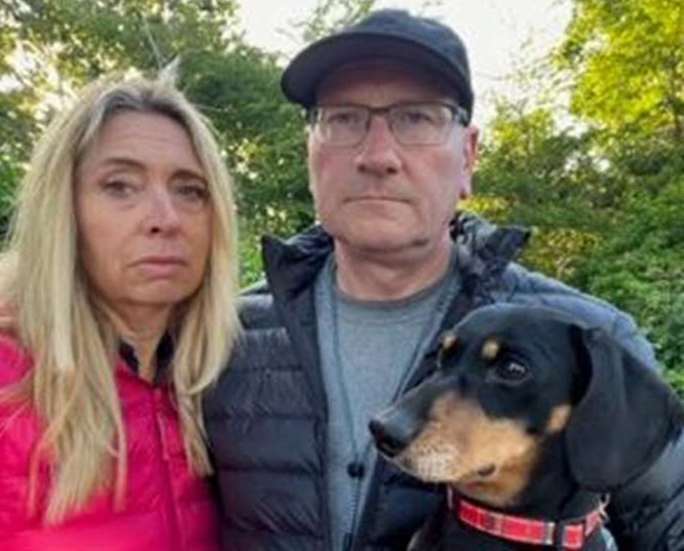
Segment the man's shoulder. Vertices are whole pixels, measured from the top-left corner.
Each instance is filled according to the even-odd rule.
[[[613,305],[606,301],[581,291],[559,280],[528,269],[517,263],[510,263],[502,277],[499,298],[509,302],[531,303],[564,309],[577,310],[573,312],[581,317],[589,316],[600,319],[626,315]]]
[[[505,226],[499,227],[471,213],[463,213],[458,217],[456,231],[458,249],[460,253],[459,261],[464,272],[486,279],[482,282],[497,302],[511,302],[534,305],[541,305],[561,310],[578,318],[588,324],[605,328],[615,323],[633,325],[631,318],[607,302],[582,292],[558,280],[530,270],[515,262],[528,240],[529,232],[524,228],[516,226]]]
[[[599,328],[612,336],[623,344],[635,354],[651,364],[655,364],[654,354],[651,346],[640,332],[632,316],[606,301],[577,289],[558,280],[528,269],[516,263],[511,263],[502,276],[499,287],[494,293],[494,297],[497,302],[507,302],[519,304],[539,305],[560,310],[576,318],[581,322],[589,326]]]
[[[497,226],[471,213],[461,213],[454,223],[455,236],[461,253],[460,261],[465,270],[486,277],[491,277],[491,270],[486,267],[493,267],[495,276],[486,282],[486,286],[494,285],[493,293],[495,301],[547,306],[559,309],[577,317],[591,325],[605,327],[613,323],[625,323],[635,326],[630,317],[609,303],[570,286],[558,280],[530,270],[515,262],[525,245],[530,234],[527,229],[517,226]]]
[[[242,291],[238,299],[238,310],[242,326],[247,329],[272,326],[276,323],[273,306],[273,297],[270,289],[266,281],[262,280],[253,284]]]

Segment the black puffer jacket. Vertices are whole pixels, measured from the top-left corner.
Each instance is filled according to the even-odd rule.
[[[317,227],[287,242],[264,239],[264,255],[268,285],[254,289],[244,296],[241,312],[245,332],[228,369],[205,401],[205,418],[223,506],[222,529],[225,551],[330,551],[325,473],[327,404],[319,363],[313,284],[333,246],[330,237]],[[608,305],[541,276],[527,272],[509,261],[519,253],[527,234],[517,229],[499,229],[466,219],[453,233],[458,237],[458,264],[464,286],[441,325],[448,328],[472,308],[491,300],[542,304],[562,308],[603,327],[631,346],[637,354],[652,361],[649,345],[638,335],[630,319]],[[442,500],[438,489],[410,479],[380,459],[372,475],[371,487],[351,550],[358,551],[404,551],[412,533]],[[634,483],[628,500],[613,499],[622,510],[614,525],[621,533],[621,549],[684,549],[683,531],[684,445],[665,452],[659,472],[651,473],[650,493]],[[435,341],[409,384],[409,389],[426,375],[439,347]],[[660,472],[670,470],[665,479]],[[663,543],[670,537],[673,545]]]

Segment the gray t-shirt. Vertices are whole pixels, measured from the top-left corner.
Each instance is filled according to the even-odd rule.
[[[315,289],[322,371],[328,402],[329,416],[327,456],[326,462],[333,551],[345,549],[345,537],[357,530],[372,471],[377,457],[368,428],[370,418],[390,403],[403,387],[421,359],[439,327],[449,303],[458,290],[459,284],[453,268],[435,284],[413,296],[398,301],[382,302],[357,301],[343,294],[336,286],[333,256],[318,276]],[[357,475],[361,469],[364,476]]]

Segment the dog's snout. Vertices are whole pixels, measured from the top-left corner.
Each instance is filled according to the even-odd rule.
[[[385,421],[376,418],[370,422],[369,428],[374,438],[376,446],[382,454],[390,458],[394,457],[404,450],[411,440],[413,431],[408,427],[400,423]]]

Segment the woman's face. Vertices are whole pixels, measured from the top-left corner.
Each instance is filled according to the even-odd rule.
[[[175,306],[195,292],[201,284],[207,265],[211,241],[212,209],[203,169],[196,155],[188,134],[182,126],[167,116],[150,113],[124,112],[115,115],[106,122],[96,140],[86,151],[77,167],[75,178],[75,206],[79,239],[79,255],[90,285],[97,295],[115,314],[131,321],[161,314],[168,318]]]

